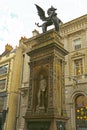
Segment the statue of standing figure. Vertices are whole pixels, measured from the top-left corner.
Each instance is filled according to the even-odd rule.
[[[45,105],[45,101],[46,91],[47,84],[46,80],[43,75],[40,75],[39,89],[38,92],[37,96],[38,98],[38,107],[43,107],[44,109]]]
[[[47,10],[48,17],[45,16],[45,13],[43,9],[39,6],[35,4],[38,11],[38,14],[41,20],[44,21],[45,21],[42,25],[38,25],[40,24],[38,23],[35,24],[39,27],[42,27],[43,34],[44,33],[47,31],[47,27],[53,24],[54,24],[55,28],[56,31],[59,32],[59,23],[61,22],[62,24],[62,21],[57,17],[57,13],[54,11],[58,10],[52,6],[50,6],[52,7]]]

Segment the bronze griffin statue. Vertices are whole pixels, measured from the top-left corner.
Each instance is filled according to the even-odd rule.
[[[59,23],[61,22],[62,24],[62,21],[57,17],[57,13],[54,11],[58,10],[52,6],[50,6],[52,7],[47,10],[48,17],[45,16],[45,11],[39,6],[35,4],[36,8],[37,8],[38,14],[41,20],[44,21],[46,21],[41,25],[38,24],[40,23],[35,23],[38,27],[42,27],[42,30],[44,34],[47,30],[47,27],[54,24],[55,28],[56,31],[59,32]]]

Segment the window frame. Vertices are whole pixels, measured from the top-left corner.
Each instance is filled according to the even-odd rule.
[[[73,47],[74,51],[76,51],[82,48],[82,44],[80,43],[82,43],[82,39],[79,37],[74,39],[73,40]],[[78,43],[78,41],[79,41],[79,42]]]
[[[8,70],[9,68],[9,64],[7,62],[6,64],[0,65],[0,67],[1,69],[2,67],[2,72],[5,66],[8,66],[8,67],[5,68],[7,68],[5,73],[5,69],[4,72],[0,73],[0,76],[7,74],[8,74]],[[0,71],[1,71],[1,70],[0,70]]]
[[[7,77],[3,77],[5,78],[1,78],[0,81],[2,80],[6,80],[5,83],[5,87],[2,89],[0,89],[0,92],[6,91],[7,81]]]
[[[79,75],[82,75],[84,70],[83,70],[83,58],[74,59],[74,75],[79,76]],[[76,63],[76,62],[78,62]],[[76,64],[78,64],[76,65]],[[80,71],[79,71],[80,70]]]

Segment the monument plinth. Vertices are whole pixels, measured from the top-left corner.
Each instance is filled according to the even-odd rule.
[[[68,118],[67,117],[65,110],[65,91],[64,74],[65,58],[64,58],[68,53],[64,48],[62,41],[62,37],[56,31],[52,30],[48,31],[46,33],[40,34],[32,38],[27,41],[27,44],[31,45],[31,49],[26,53],[30,56],[30,61],[29,65],[30,69],[30,81],[29,90],[28,107],[26,113],[25,118],[27,125],[27,130],[66,130],[66,122]]]

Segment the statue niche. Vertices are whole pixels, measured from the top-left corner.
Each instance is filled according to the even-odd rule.
[[[46,73],[39,73],[37,77],[38,77],[36,81],[36,85],[35,98],[36,106],[36,110],[43,109],[46,111],[47,105],[47,87],[48,89],[47,77]]]
[[[35,4],[36,8],[37,8],[38,14],[41,20],[44,21],[46,21],[41,25],[38,24],[40,23],[35,23],[38,27],[42,27],[42,30],[44,34],[47,30],[47,27],[51,25],[54,25],[55,27],[55,29],[58,33],[59,31],[59,23],[63,23],[62,22],[57,16],[57,13],[54,11],[58,10],[52,6],[50,6],[52,7],[47,10],[48,17],[45,16],[45,13],[43,9],[39,6]]]
[[[45,107],[45,103],[46,91],[47,84],[46,80],[43,75],[40,75],[39,88],[37,96],[38,98],[38,105],[39,107],[43,107],[44,108]]]

